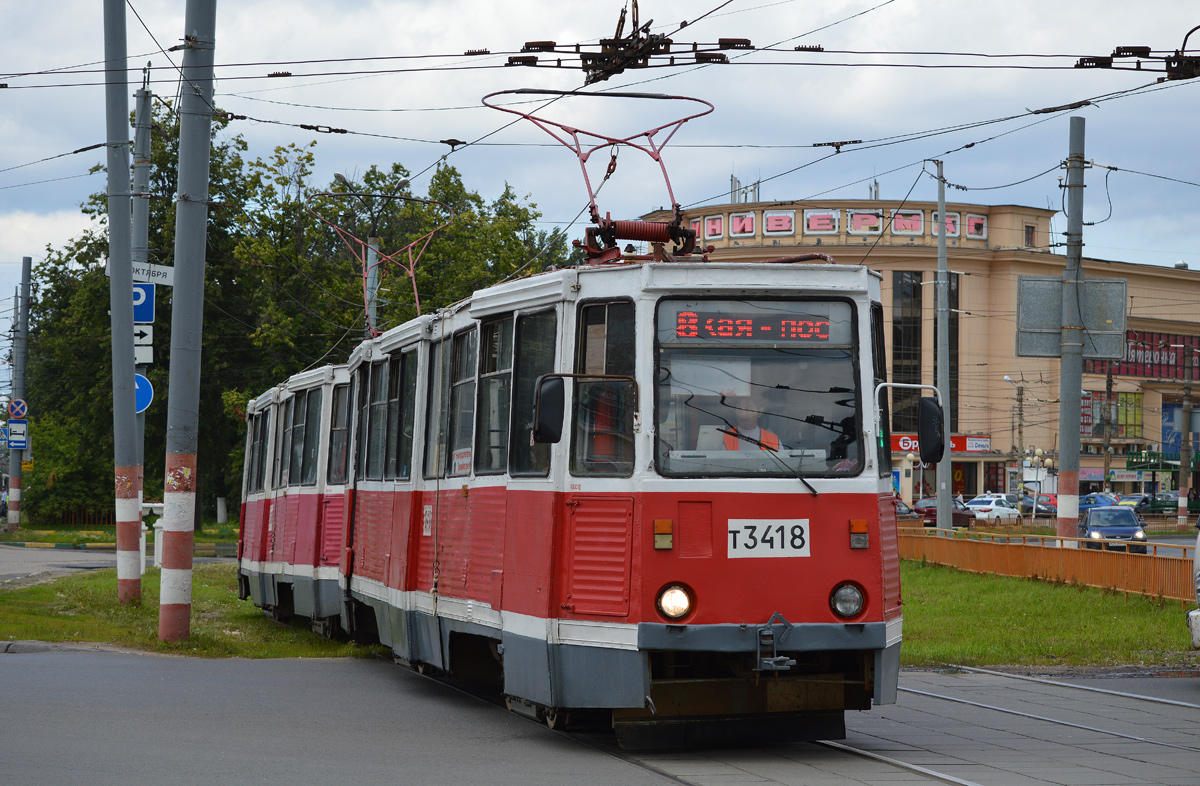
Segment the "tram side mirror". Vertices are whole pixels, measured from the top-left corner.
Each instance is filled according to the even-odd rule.
[[[924,464],[935,464],[941,461],[945,454],[944,415],[942,408],[933,397],[921,397],[919,401],[918,416],[918,435],[920,459]]]
[[[536,384],[533,437],[534,443],[557,443],[561,440],[565,408],[564,380],[561,376],[546,375],[538,378]]]

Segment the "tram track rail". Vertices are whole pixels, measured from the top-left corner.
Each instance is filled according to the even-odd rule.
[[[743,745],[720,749],[661,751],[624,750],[617,746],[610,730],[598,728],[582,729],[549,728],[552,733],[636,768],[663,777],[663,782],[686,785],[711,782],[716,773],[728,782],[795,783],[796,773],[819,766],[828,782],[865,783],[860,774],[850,775],[856,768],[815,752],[822,750],[856,760],[868,761],[890,770],[900,770],[934,782],[956,786],[986,786],[997,781],[994,772],[985,777],[964,770],[986,771],[986,755],[977,763],[965,758],[961,749],[941,750],[935,741],[910,745],[917,761],[906,761],[900,749],[880,737],[880,750],[869,749],[874,736],[870,728],[856,729],[848,722],[848,739],[765,746]],[[1042,712],[1030,712],[932,690],[900,686],[900,694],[951,705],[979,715],[962,723],[980,731],[994,728],[989,718],[997,715],[1113,739],[1118,745],[1135,744],[1143,752],[1146,745],[1166,755],[1194,759],[1200,747],[1088,723],[1083,723]],[[1200,712],[1200,704],[1035,676],[1016,674],[974,667],[948,666],[942,673],[978,675],[1004,681],[1039,685],[1073,694],[1107,696],[1115,700]],[[1061,752],[1048,755],[1061,757],[1060,766],[1071,767],[1068,753],[1083,759],[1099,743],[1085,741],[1074,746],[1062,742]],[[897,706],[889,710],[889,725],[906,724],[903,715],[933,714],[931,709]],[[1090,784],[1076,771],[1070,780],[1057,781],[1052,774],[1041,777],[1048,784]],[[501,707],[503,702],[450,683],[452,688]],[[928,758],[946,757],[945,769]],[[1033,739],[1044,735],[1033,729],[1023,732]],[[786,778],[776,779],[781,767],[790,771]],[[525,721],[545,726],[536,719],[517,715]],[[868,727],[874,720],[874,714],[863,715]],[[921,730],[914,722],[908,735]],[[1129,783],[1156,783],[1152,780],[1133,780]],[[1101,776],[1094,783],[1112,783]],[[1063,714],[1082,710],[1063,708]],[[1195,722],[1200,732],[1200,713]],[[990,689],[1005,689],[993,684]]]

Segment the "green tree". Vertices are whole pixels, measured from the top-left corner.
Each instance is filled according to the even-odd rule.
[[[315,143],[280,146],[269,156],[246,161],[244,139],[227,135],[227,120],[214,120],[210,175],[198,457],[202,506],[211,511],[215,496],[225,496],[234,507],[240,495],[246,401],[303,369],[343,361],[364,335],[364,295],[361,257],[348,250],[330,223],[364,240],[374,226],[385,254],[395,253],[449,218],[443,206],[414,200],[404,166],[370,167],[356,186],[312,184]],[[27,384],[34,415],[35,465],[23,484],[23,508],[36,520],[75,511],[112,509],[113,444],[108,280],[102,269],[107,252],[106,195],[95,193],[81,209],[96,219],[95,226],[36,266]],[[576,261],[563,233],[536,230],[537,209],[508,188],[491,203],[467,188],[456,169],[442,165],[431,176],[427,199],[450,206],[455,219],[430,242],[414,273],[423,313],[459,301],[476,289],[510,277]],[[173,263],[178,125],[172,108],[166,103],[155,108],[150,197],[150,261],[168,266]],[[158,287],[155,361],[148,374],[158,394],[145,419],[146,497],[155,498],[162,494],[170,338],[171,288]],[[412,283],[400,264],[384,264],[378,322],[383,330],[412,318],[417,309]]]

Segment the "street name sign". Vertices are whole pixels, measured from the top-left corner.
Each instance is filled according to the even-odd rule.
[[[132,263],[133,282],[160,284],[166,286],[173,286],[174,270],[172,266],[157,265],[148,263]],[[111,277],[108,260],[106,261],[105,274]]]

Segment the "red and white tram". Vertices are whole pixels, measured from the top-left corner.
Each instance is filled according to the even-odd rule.
[[[313,619],[315,628],[329,634],[341,612],[342,596],[339,563],[341,551],[348,455],[349,372],[344,364],[300,373],[250,402],[247,413],[247,441],[239,547],[239,579],[242,597],[251,597],[256,604],[284,618],[294,614]]]
[[[347,364],[301,374],[253,401],[250,413],[239,571],[242,594],[266,609],[310,617],[317,626],[378,640],[414,667],[499,684],[511,708],[556,723],[582,710],[608,712],[623,744],[696,743],[732,731],[791,740],[844,737],[844,712],[895,701],[903,616],[885,408],[872,400],[885,375],[880,277],[865,267],[824,264],[628,260],[552,271],[491,287],[450,308],[411,321],[358,346]]]

